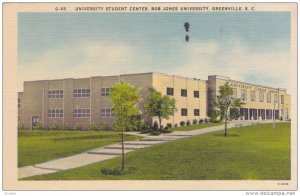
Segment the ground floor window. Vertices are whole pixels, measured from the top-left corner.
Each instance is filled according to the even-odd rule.
[[[90,109],[88,108],[76,108],[78,109],[74,109],[73,112],[73,117],[78,118],[83,118],[90,117]]]
[[[111,108],[102,108],[100,112],[101,113],[101,117],[113,117],[114,116],[113,109]]]
[[[181,116],[187,116],[187,109],[186,108],[182,108],[181,111]]]
[[[59,118],[63,117],[63,109],[49,109],[48,112],[48,117],[51,118]]]
[[[194,116],[200,116],[200,114],[199,109],[194,109]]]

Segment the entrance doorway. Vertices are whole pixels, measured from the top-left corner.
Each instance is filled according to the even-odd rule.
[[[38,122],[39,124],[39,116],[32,116],[32,121],[31,126],[32,124],[32,130],[36,125]]]

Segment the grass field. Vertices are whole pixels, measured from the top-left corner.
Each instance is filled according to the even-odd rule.
[[[54,159],[71,155],[75,154],[91,149],[119,142],[120,140],[119,133],[115,132],[86,131],[18,131],[18,167],[30,165],[45,162]],[[138,139],[138,137],[129,135],[125,139],[130,140]]]
[[[221,180],[290,180],[290,123],[277,123],[276,129],[272,129],[272,124],[262,124],[254,126],[235,128],[229,129],[229,136],[225,138],[222,131],[215,132],[196,136],[167,143],[157,145],[132,152],[125,155],[125,161],[126,167],[133,167],[137,170],[133,173],[124,176],[104,175],[99,171],[103,168],[108,168],[113,169],[120,166],[121,162],[120,157],[78,168],[55,173],[27,178],[26,180],[128,180]]]
[[[187,126],[177,127],[172,128],[169,130],[176,131],[187,131],[199,129],[209,127],[216,126],[224,124],[223,120],[222,122],[215,123],[213,122],[206,123],[200,124],[191,125]]]

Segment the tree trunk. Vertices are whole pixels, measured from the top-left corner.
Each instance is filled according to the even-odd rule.
[[[161,122],[162,120],[160,116],[159,117],[159,130],[161,130]]]
[[[122,174],[123,176],[125,172],[124,171],[125,162],[124,157],[125,157],[124,150],[124,130],[122,130]]]
[[[224,116],[225,124],[224,135],[226,138],[227,134],[227,113],[226,111]]]

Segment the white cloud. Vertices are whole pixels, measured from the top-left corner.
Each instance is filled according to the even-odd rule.
[[[228,50],[221,49],[220,45],[213,41],[205,43],[194,44],[189,47],[184,49],[187,56],[186,64],[183,65],[172,71],[172,74],[182,75],[183,72],[185,76],[200,78],[201,79],[207,79],[207,75],[220,75],[227,76],[234,80],[238,80],[250,82],[263,85],[279,87],[290,89],[290,85],[291,67],[289,51],[285,52],[276,52],[272,51],[263,53],[249,50],[238,39],[232,40],[231,48]]]

